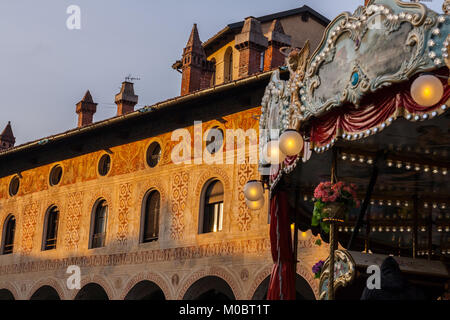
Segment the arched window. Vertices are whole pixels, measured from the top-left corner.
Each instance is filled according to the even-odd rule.
[[[212,67],[212,72],[211,76],[210,87],[214,87],[216,84],[216,61],[214,57],[211,61]]]
[[[58,226],[59,216],[59,211],[57,207],[53,205],[48,211],[46,215],[44,227],[44,233],[42,249],[44,251],[56,249],[57,239]]]
[[[264,71],[265,57],[265,51],[262,51],[260,54],[260,65],[259,70],[260,72]]]
[[[91,249],[105,247],[106,229],[108,210],[108,206],[106,200],[99,200],[94,207],[91,224],[91,231],[90,244],[89,248]]]
[[[224,82],[229,82],[233,80],[233,51],[231,47],[229,47],[226,51],[224,57]]]
[[[223,185],[219,180],[214,180],[207,185],[203,195],[202,212],[200,219],[201,227],[200,232],[203,233],[220,232],[223,228],[223,206],[224,192]]]
[[[160,203],[160,193],[155,190],[148,192],[144,200],[141,224],[141,243],[146,243],[158,240],[159,234],[159,225]]]
[[[3,229],[2,250],[2,254],[4,255],[11,254],[13,253],[14,241],[15,232],[16,220],[14,216],[10,215],[5,221]]]

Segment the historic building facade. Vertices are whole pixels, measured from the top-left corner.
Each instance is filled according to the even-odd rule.
[[[0,299],[264,299],[267,290],[268,280],[273,264],[270,248],[267,200],[264,209],[252,212],[247,208],[242,190],[247,181],[258,177],[257,162],[251,164],[251,150],[246,143],[246,134],[253,132],[258,136],[260,103],[272,70],[285,63],[279,48],[292,45],[301,47],[306,39],[298,38],[298,28],[304,28],[301,34],[317,45],[328,21],[308,7],[259,18],[248,18],[243,22],[228,26],[205,44],[200,41],[197,26],[194,27],[182,58],[173,67],[183,73],[181,96],[134,112],[138,99],[131,82],[124,82],[121,91],[116,97],[117,117],[93,124],[96,105],[89,91],[77,105],[78,129],[16,147],[10,123],[0,137],[1,142],[10,143],[0,149]],[[313,299],[318,297],[318,283],[310,269],[318,260],[327,257],[328,248],[308,232],[300,235],[297,289],[300,298]],[[81,289],[70,289],[67,283],[69,266],[81,267]],[[190,163],[176,164],[171,156],[194,149]],[[173,132],[180,128],[191,137],[191,141],[174,139]],[[245,155],[241,164],[235,155],[233,163],[227,164],[230,149]],[[221,141],[210,139],[211,129],[225,134]],[[228,132],[233,132],[237,139],[228,140]],[[206,157],[216,159],[206,164]]]

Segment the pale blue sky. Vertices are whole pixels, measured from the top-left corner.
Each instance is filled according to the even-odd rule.
[[[149,105],[179,95],[180,85],[180,74],[170,68],[172,63],[180,57],[193,23],[197,23],[202,41],[206,40],[228,24],[240,21],[249,16],[260,16],[300,7],[306,4],[331,20],[342,11],[353,11],[365,0],[226,0],[193,0],[187,1],[172,0],[0,0],[0,93],[1,99],[0,132],[8,120],[12,121],[14,133],[17,139],[16,145],[74,128],[76,124],[75,104],[81,99],[87,89],[91,91],[94,101],[99,103],[95,122],[115,115],[114,95],[118,93],[121,83],[128,74],[140,76],[141,80],[136,82],[135,89],[139,97],[139,105]],[[66,27],[66,8],[73,3],[81,8],[81,30],[70,31]],[[443,0],[434,0],[425,4],[440,13]]]

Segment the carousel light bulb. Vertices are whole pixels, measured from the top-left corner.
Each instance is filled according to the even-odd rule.
[[[305,202],[308,201],[308,196],[306,195],[305,194],[304,199]]]
[[[400,162],[397,162],[397,168],[400,169],[401,169],[403,165],[402,166],[402,162],[398,161]]]
[[[385,232],[390,232],[390,228],[388,227],[387,226],[385,230],[387,231]]]
[[[280,150],[279,145],[279,141],[275,140],[272,141],[268,142],[264,147],[263,152],[264,156],[264,160],[268,163],[272,164],[273,165],[277,165],[285,161],[286,155]]]
[[[426,227],[422,227],[421,230],[421,232],[426,232]]]
[[[433,174],[438,174],[439,172],[438,168],[436,167],[434,167],[433,170]]]
[[[246,199],[250,201],[256,201],[261,199],[264,195],[264,189],[262,184],[260,181],[252,180],[247,183],[244,187],[243,191]]]
[[[437,229],[437,230],[440,234],[443,230],[443,229],[440,225]]]
[[[395,227],[393,227],[392,230],[393,232],[397,232],[397,228]]]
[[[400,232],[404,233],[403,232],[405,231],[403,227],[400,227]]]
[[[246,198],[246,203],[249,209],[252,210],[261,210],[259,209],[263,208],[265,202],[263,197],[259,200],[255,201],[251,201],[247,199]]]
[[[379,232],[383,232],[383,227],[380,226],[378,230]]]
[[[445,210],[447,208],[446,205],[447,204],[442,204],[441,207],[442,210]]]
[[[411,227],[408,227],[407,230],[407,232],[411,232],[412,231]]]
[[[447,169],[443,169],[442,173],[445,177],[448,173],[448,170]]]
[[[393,161],[388,161],[387,165],[389,166],[387,167],[393,167],[394,164]]]
[[[411,87],[411,95],[415,102],[421,106],[430,107],[435,105],[440,102],[443,96],[444,92],[443,86],[441,81],[435,76],[431,75],[420,75],[413,83]]]
[[[353,162],[357,161],[356,160],[356,157],[352,155],[350,160]]]
[[[344,161],[348,159],[347,155],[345,154],[342,155],[342,160],[344,160]]]
[[[425,171],[426,173],[430,172],[430,169],[427,165],[424,169],[424,173]]]
[[[428,208],[429,206],[429,204],[428,203],[424,203],[424,208]]]
[[[448,225],[445,229],[445,232],[448,232],[446,233],[450,232],[450,228]]]
[[[404,206],[407,207],[409,207],[409,203],[407,202],[405,202]]]
[[[433,205],[433,209],[437,209],[438,207],[438,206],[435,202]]]
[[[304,145],[304,141],[302,136],[301,135],[301,134],[294,130],[286,130],[280,137],[279,143],[279,147],[282,153],[283,153],[288,156],[295,156],[299,154],[302,150]]]
[[[376,227],[372,227],[372,232],[376,232]]]
[[[406,169],[409,170],[413,169],[412,168],[411,164],[407,163],[406,165]]]
[[[420,165],[416,164],[418,165],[415,165],[415,171],[420,171],[421,167],[420,169]]]

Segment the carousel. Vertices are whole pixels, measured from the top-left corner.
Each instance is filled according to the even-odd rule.
[[[330,256],[320,267],[320,299],[359,299],[366,285],[368,267],[381,264],[387,256],[393,256],[410,282],[420,285],[427,299],[436,299],[448,290],[450,258],[450,186],[448,172],[450,168],[450,112],[449,57],[450,1],[444,1],[443,13],[436,13],[420,3],[408,3],[397,0],[373,0],[353,13],[342,13],[329,25],[317,50],[311,54],[308,43],[302,49],[285,47],[287,66],[274,72],[263,99],[260,123],[260,163],[261,181],[249,181],[244,191],[250,209],[259,209],[264,205],[265,191],[269,192],[272,254],[275,265],[272,274],[268,296],[270,300],[295,300],[294,281],[297,259],[298,232],[310,231],[330,245]],[[295,222],[294,240],[289,231]]]

